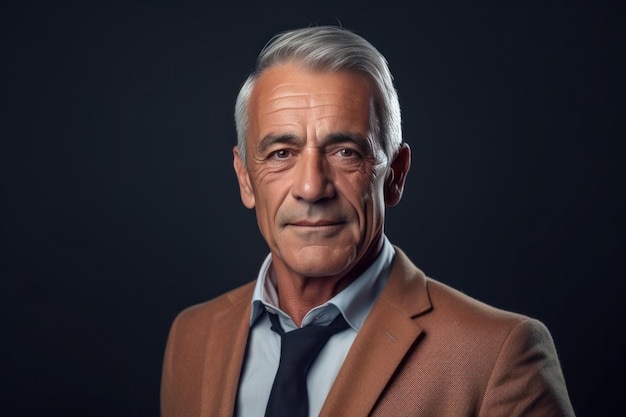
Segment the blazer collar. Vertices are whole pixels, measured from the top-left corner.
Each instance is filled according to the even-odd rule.
[[[427,288],[427,280],[423,273],[413,265],[404,253],[396,247],[396,255],[389,280],[357,336],[349,352],[321,411],[320,417],[345,416],[357,417],[369,415],[386,386],[410,348],[416,343],[423,331],[421,327],[412,319],[431,310],[432,308]]]

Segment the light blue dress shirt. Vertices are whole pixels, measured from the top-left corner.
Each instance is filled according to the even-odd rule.
[[[331,337],[312,365],[307,376],[307,386],[309,398],[309,417],[318,416],[324,402],[350,348],[358,332],[387,281],[395,251],[385,236],[383,247],[378,257],[363,274],[346,288],[326,303],[310,310],[305,316],[302,322],[302,327],[313,325],[328,325],[338,314],[342,314],[351,327]],[[292,319],[278,307],[278,298],[275,286],[276,282],[272,272],[270,253],[264,261],[258,276],[252,302],[251,326],[246,355],[238,392],[235,416],[240,417],[263,417],[280,358],[280,336],[271,329],[271,323],[265,310],[278,314],[283,329],[288,332],[297,328]]]

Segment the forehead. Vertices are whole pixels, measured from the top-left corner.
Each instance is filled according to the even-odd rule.
[[[267,69],[259,76],[250,99],[249,112],[250,133],[254,133],[252,137],[265,134],[262,130],[274,128],[293,128],[314,125],[320,128],[332,126],[337,129],[369,129],[371,111],[373,103],[373,84],[365,74],[343,71],[335,72],[310,70],[294,64],[284,64]]]

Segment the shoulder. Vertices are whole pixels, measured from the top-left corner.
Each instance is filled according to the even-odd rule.
[[[435,393],[433,407],[443,404],[455,404],[464,409],[476,408],[476,415],[573,415],[554,343],[546,326],[535,318],[489,305],[422,273],[401,251],[397,250],[396,264],[388,282],[389,290],[385,292],[385,303],[407,315],[420,332],[420,337],[413,350],[409,353],[399,374],[397,387],[423,386],[426,391]],[[422,377],[425,375],[438,375],[437,380]],[[454,387],[463,387],[460,392]],[[407,392],[399,389],[400,394]]]
[[[549,339],[549,334],[545,326],[538,320],[526,315],[492,306],[426,275],[414,265],[404,253],[396,248],[398,265],[390,278],[389,285],[396,288],[386,293],[393,297],[393,302],[402,307],[426,332],[451,341],[455,339],[462,340],[464,345],[474,343],[484,346],[490,342],[500,346],[507,337],[518,337],[536,341]]]
[[[170,328],[166,349],[167,357],[187,357],[195,355],[199,357],[204,354],[208,340],[217,340],[211,335],[219,335],[223,340],[227,335],[236,334],[239,330],[248,326],[252,294],[254,286],[253,282],[230,291],[211,300],[187,307],[176,316]]]
[[[522,314],[492,306],[481,301],[457,289],[451,287],[433,278],[427,277],[427,291],[432,304],[433,313],[451,319],[464,321],[466,324],[470,324],[474,321],[478,321],[482,325],[489,323],[508,323],[513,325],[521,321],[529,320],[530,318]]]
[[[461,337],[465,343],[483,347],[491,342],[498,346],[504,347],[508,345],[520,348],[539,345],[552,346],[552,338],[546,326],[539,320],[530,316],[506,310],[489,305],[433,279],[427,277],[427,286],[432,305],[432,313],[424,316],[420,323],[424,326],[430,328],[437,328],[452,337]]]
[[[229,291],[213,299],[187,307],[179,313],[174,320],[173,327],[194,327],[201,323],[205,324],[210,319],[224,312],[230,311],[234,308],[240,308],[250,303],[254,288],[255,280],[244,285]]]

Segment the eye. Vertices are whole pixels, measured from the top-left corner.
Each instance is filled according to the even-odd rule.
[[[289,157],[290,156],[290,152],[289,151],[284,149],[282,149],[272,152],[270,156],[276,159],[285,159]]]
[[[357,154],[357,152],[352,149],[348,148],[343,148],[338,151],[339,155],[345,158],[355,157]]]

